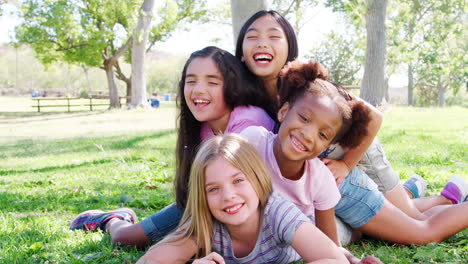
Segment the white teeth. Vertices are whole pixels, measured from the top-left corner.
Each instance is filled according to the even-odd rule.
[[[226,212],[230,212],[234,211],[238,209],[243,205],[241,204],[237,205],[237,206],[226,209],[225,210]]]
[[[194,100],[194,103],[198,104],[199,103],[204,103],[208,104],[209,102],[210,101],[206,100],[196,99],[198,100]]]
[[[302,144],[297,140],[296,139],[295,137],[291,137],[292,140],[291,140],[294,145],[299,149],[303,151],[306,151],[306,149],[304,145]]]
[[[258,55],[257,55],[253,58],[256,60],[264,59],[268,60],[272,60],[272,56],[267,54],[260,54]]]

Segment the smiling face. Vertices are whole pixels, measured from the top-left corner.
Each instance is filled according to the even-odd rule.
[[[213,216],[219,221],[225,224],[228,228],[232,227],[247,226],[253,227],[257,226],[260,218],[260,211],[259,206],[260,202],[257,194],[246,176],[238,169],[234,167],[224,158],[219,157],[207,166],[205,170],[205,189],[208,206]]]
[[[279,72],[286,63],[288,55],[288,41],[284,31],[280,24],[270,15],[264,15],[253,22],[247,30],[243,40],[242,48],[243,54],[242,59],[253,74],[263,79],[268,79],[277,78]]]
[[[325,96],[313,95],[307,92],[304,96],[296,100],[291,107],[287,102],[282,106],[278,113],[278,119],[281,123],[277,138],[274,144],[274,149],[276,158],[280,167],[282,163],[287,162],[295,161],[299,163],[305,160],[315,158],[325,150],[332,142],[342,125],[342,118],[335,103],[329,97]]]
[[[224,98],[224,81],[223,77],[214,61],[209,57],[198,57],[191,61],[187,68],[184,87],[184,95],[186,103],[196,120],[200,122],[208,122],[214,131],[218,131],[219,130],[223,132],[229,120],[230,110],[226,104]]]

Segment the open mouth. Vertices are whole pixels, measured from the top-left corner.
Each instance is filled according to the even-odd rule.
[[[241,204],[238,204],[231,206],[228,207],[223,209],[226,213],[230,214],[234,214],[238,212],[241,208],[242,206],[243,208],[244,203],[239,203]]]
[[[268,63],[272,61],[273,57],[271,54],[267,53],[255,53],[253,57],[253,58],[255,62],[264,63],[264,64]]]
[[[307,148],[295,137],[294,136],[290,136],[291,142],[295,149],[299,151],[297,152],[307,152]]]
[[[194,105],[197,107],[202,107],[207,105],[211,102],[208,100],[200,99],[196,99],[194,100],[193,101]]]

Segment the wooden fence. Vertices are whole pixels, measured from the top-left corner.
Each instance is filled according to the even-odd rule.
[[[40,110],[44,108],[61,107],[65,107],[69,113],[73,108],[84,106],[89,107],[89,111],[93,111],[93,107],[100,106],[110,106],[109,102],[102,102],[103,99],[109,100],[109,96],[93,96],[88,98],[71,97],[73,98],[61,97],[42,97],[32,98],[32,100],[37,102],[31,106],[37,108],[38,113],[42,111]],[[131,97],[124,96],[120,96],[119,99],[122,105],[126,104],[126,100]],[[77,100],[85,100],[90,102],[84,103],[78,102]],[[125,100],[122,104],[122,99],[126,99]],[[46,103],[45,105],[40,102]],[[55,101],[57,103],[51,103]]]

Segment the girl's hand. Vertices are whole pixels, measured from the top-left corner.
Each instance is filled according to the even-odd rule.
[[[224,260],[222,256],[215,252],[213,252],[203,258],[194,260],[193,264],[225,264]]]
[[[345,179],[350,172],[351,170],[343,160],[335,160],[327,158],[323,158],[321,159],[324,163],[330,170],[334,176],[337,184],[338,186]]]

